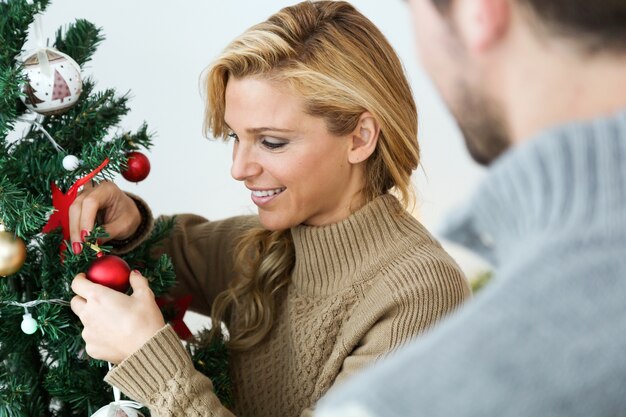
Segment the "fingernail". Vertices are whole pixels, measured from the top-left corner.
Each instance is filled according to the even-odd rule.
[[[74,254],[78,255],[82,250],[82,246],[81,243],[77,242],[73,242],[72,245],[72,247]]]
[[[87,230],[82,230],[81,233],[81,241],[84,242],[86,237],[89,233],[89,231]]]
[[[136,274],[141,274],[139,270],[135,269],[131,271]]]

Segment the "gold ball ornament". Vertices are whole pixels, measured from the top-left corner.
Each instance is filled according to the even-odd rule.
[[[19,271],[25,262],[26,258],[26,246],[24,242],[21,238],[15,236],[11,233],[0,229],[0,276],[6,276],[11,275]]]

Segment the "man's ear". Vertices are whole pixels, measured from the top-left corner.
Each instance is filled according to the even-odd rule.
[[[378,122],[371,113],[365,112],[361,115],[357,126],[351,136],[351,144],[348,155],[348,159],[350,163],[355,164],[362,162],[369,158],[374,151],[376,147],[380,132],[380,127]]]
[[[511,23],[511,7],[510,0],[464,0],[454,2],[452,12],[456,28],[468,50],[472,52],[484,52],[496,44],[506,35]]]

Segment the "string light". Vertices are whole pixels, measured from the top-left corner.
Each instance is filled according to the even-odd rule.
[[[69,306],[70,304],[69,302],[64,300],[58,299],[53,299],[51,300],[35,300],[24,303],[10,301],[0,302],[3,304],[16,306],[24,308],[25,314],[23,315],[23,319],[21,323],[21,329],[24,333],[29,335],[33,334],[37,331],[39,327],[37,322],[32,316],[28,309],[36,306],[40,304],[55,304]]]

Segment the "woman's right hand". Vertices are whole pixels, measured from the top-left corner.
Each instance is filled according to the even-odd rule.
[[[105,241],[113,239],[125,239],[133,235],[141,223],[141,215],[134,201],[113,183],[105,180],[94,187],[90,184],[86,185],[71,206],[69,211],[70,229],[70,237],[72,244],[72,250],[77,254],[81,252],[83,239],[92,231],[98,214],[102,216],[102,225],[109,236]]]

